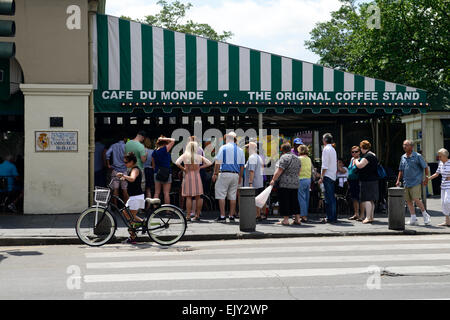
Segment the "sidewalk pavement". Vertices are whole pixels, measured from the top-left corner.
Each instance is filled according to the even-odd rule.
[[[418,213],[419,226],[406,226],[404,231],[389,230],[387,214],[380,213],[375,215],[375,222],[371,224],[366,224],[348,219],[348,217],[339,217],[339,223],[333,224],[323,224],[318,221],[323,215],[313,214],[309,216],[309,221],[299,226],[281,226],[275,224],[281,219],[276,216],[271,217],[266,221],[257,224],[255,232],[240,232],[238,218],[236,222],[219,223],[214,221],[215,216],[205,212],[205,218],[200,222],[189,222],[185,235],[181,241],[215,240],[272,238],[307,237],[338,236],[406,235],[445,234],[450,234],[450,228],[436,226],[445,221],[440,206],[440,199],[428,199],[428,211],[432,218],[432,224],[424,227],[422,216]],[[0,246],[21,245],[46,245],[69,244],[81,244],[75,233],[75,223],[79,214],[40,215],[6,215],[0,215]],[[128,237],[127,228],[119,226],[112,243],[117,243]],[[145,242],[150,241],[147,235],[138,237],[138,242]],[[409,220],[409,213],[406,219]]]

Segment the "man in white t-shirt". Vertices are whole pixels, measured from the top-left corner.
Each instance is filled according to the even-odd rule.
[[[337,222],[336,206],[335,189],[335,184],[337,169],[337,155],[335,150],[332,145],[333,141],[333,136],[329,133],[323,134],[323,140],[324,148],[322,152],[322,162],[321,179],[319,180],[319,184],[323,183],[325,192],[324,193],[325,205],[327,218],[320,220],[324,223],[332,223]]]

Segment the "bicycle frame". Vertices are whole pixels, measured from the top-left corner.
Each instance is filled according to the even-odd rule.
[[[129,209],[121,198],[113,194],[113,190],[111,187],[112,182],[118,178],[113,178],[108,186],[111,191],[111,195],[106,205],[107,206],[103,206],[95,205],[93,207],[97,208],[97,212],[100,209],[105,210],[109,210],[113,217],[115,224],[115,231],[118,227],[117,220],[115,215],[119,215],[121,219],[128,228],[134,232],[140,232],[144,233],[148,231],[147,227],[151,214],[155,211],[150,208],[145,211],[145,215],[144,222],[142,227],[134,228],[131,223],[134,222],[139,222],[134,220],[133,216]],[[168,204],[160,205],[154,210],[164,207],[170,207],[183,212],[180,208],[174,205]],[[167,223],[170,219],[166,222],[163,221],[163,225],[150,229],[155,230],[167,228]],[[124,209],[128,217],[131,219],[128,221],[123,213]],[[116,199],[119,205],[117,205],[111,200]],[[96,223],[96,225],[102,222],[101,220]]]

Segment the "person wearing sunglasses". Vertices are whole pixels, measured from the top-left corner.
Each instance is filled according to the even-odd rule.
[[[361,151],[359,146],[353,146],[351,149],[351,153],[352,157],[348,169],[348,181],[350,194],[353,204],[354,211],[354,215],[348,219],[353,220],[362,221],[364,216],[364,207],[360,205],[360,199],[359,195],[360,191],[359,180],[359,176],[357,172],[356,161],[360,159],[361,155]]]

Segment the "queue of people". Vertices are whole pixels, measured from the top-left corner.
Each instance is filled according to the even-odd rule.
[[[277,224],[290,225],[289,219],[293,217],[293,226],[308,222],[308,215],[311,190],[315,180],[321,188],[326,216],[319,221],[323,223],[338,223],[336,194],[348,192],[354,214],[348,220],[355,220],[367,224],[373,223],[376,203],[381,197],[379,190],[380,166],[378,158],[371,150],[371,142],[364,140],[351,148],[351,159],[347,166],[342,158],[337,158],[333,136],[327,133],[322,136],[323,148],[320,170],[316,171],[310,158],[308,146],[304,145],[302,139],[296,138],[292,147],[288,142],[281,145],[281,155],[269,185],[276,186],[281,219]],[[254,142],[249,142],[243,150],[237,144],[237,136],[233,131],[224,136],[225,145],[221,146],[212,162],[205,157],[202,149],[195,137],[190,137],[182,155],[174,163],[180,170],[182,179],[180,192],[186,207],[188,221],[200,221],[203,204],[204,182],[201,172],[212,165],[213,171],[212,176],[215,198],[218,202],[220,212],[216,222],[233,222],[238,214],[237,210],[238,188],[242,186],[256,188],[256,197],[265,189],[265,166],[262,156],[258,154],[258,145]],[[140,131],[132,141],[122,138],[105,151],[106,167],[112,170],[112,175],[122,178],[112,184],[115,195],[119,194],[121,188],[124,201],[130,200],[129,185],[131,175],[126,175],[130,168],[125,159],[131,157],[136,157],[135,167],[139,168],[138,180],[141,184],[142,193],[145,197],[162,198],[164,203],[170,203],[171,184],[173,180],[171,150],[175,143],[174,139],[161,136],[154,142],[155,148],[145,132]],[[446,221],[440,225],[450,226],[450,162],[448,162],[448,152],[444,149],[439,150],[440,164],[435,174],[430,177],[427,164],[421,155],[413,151],[414,145],[412,141],[407,140],[402,144],[405,154],[401,157],[396,185],[400,186],[402,182],[405,189],[405,198],[411,217],[408,225],[418,225],[418,220],[415,213],[415,204],[421,211],[425,225],[431,224],[431,218],[425,208],[421,199],[421,186],[440,175],[443,175],[442,190],[442,205]],[[256,207],[256,220],[261,221],[267,219],[267,209]],[[227,199],[229,203],[229,213],[225,212]],[[245,161],[245,148],[248,152],[248,160]]]

